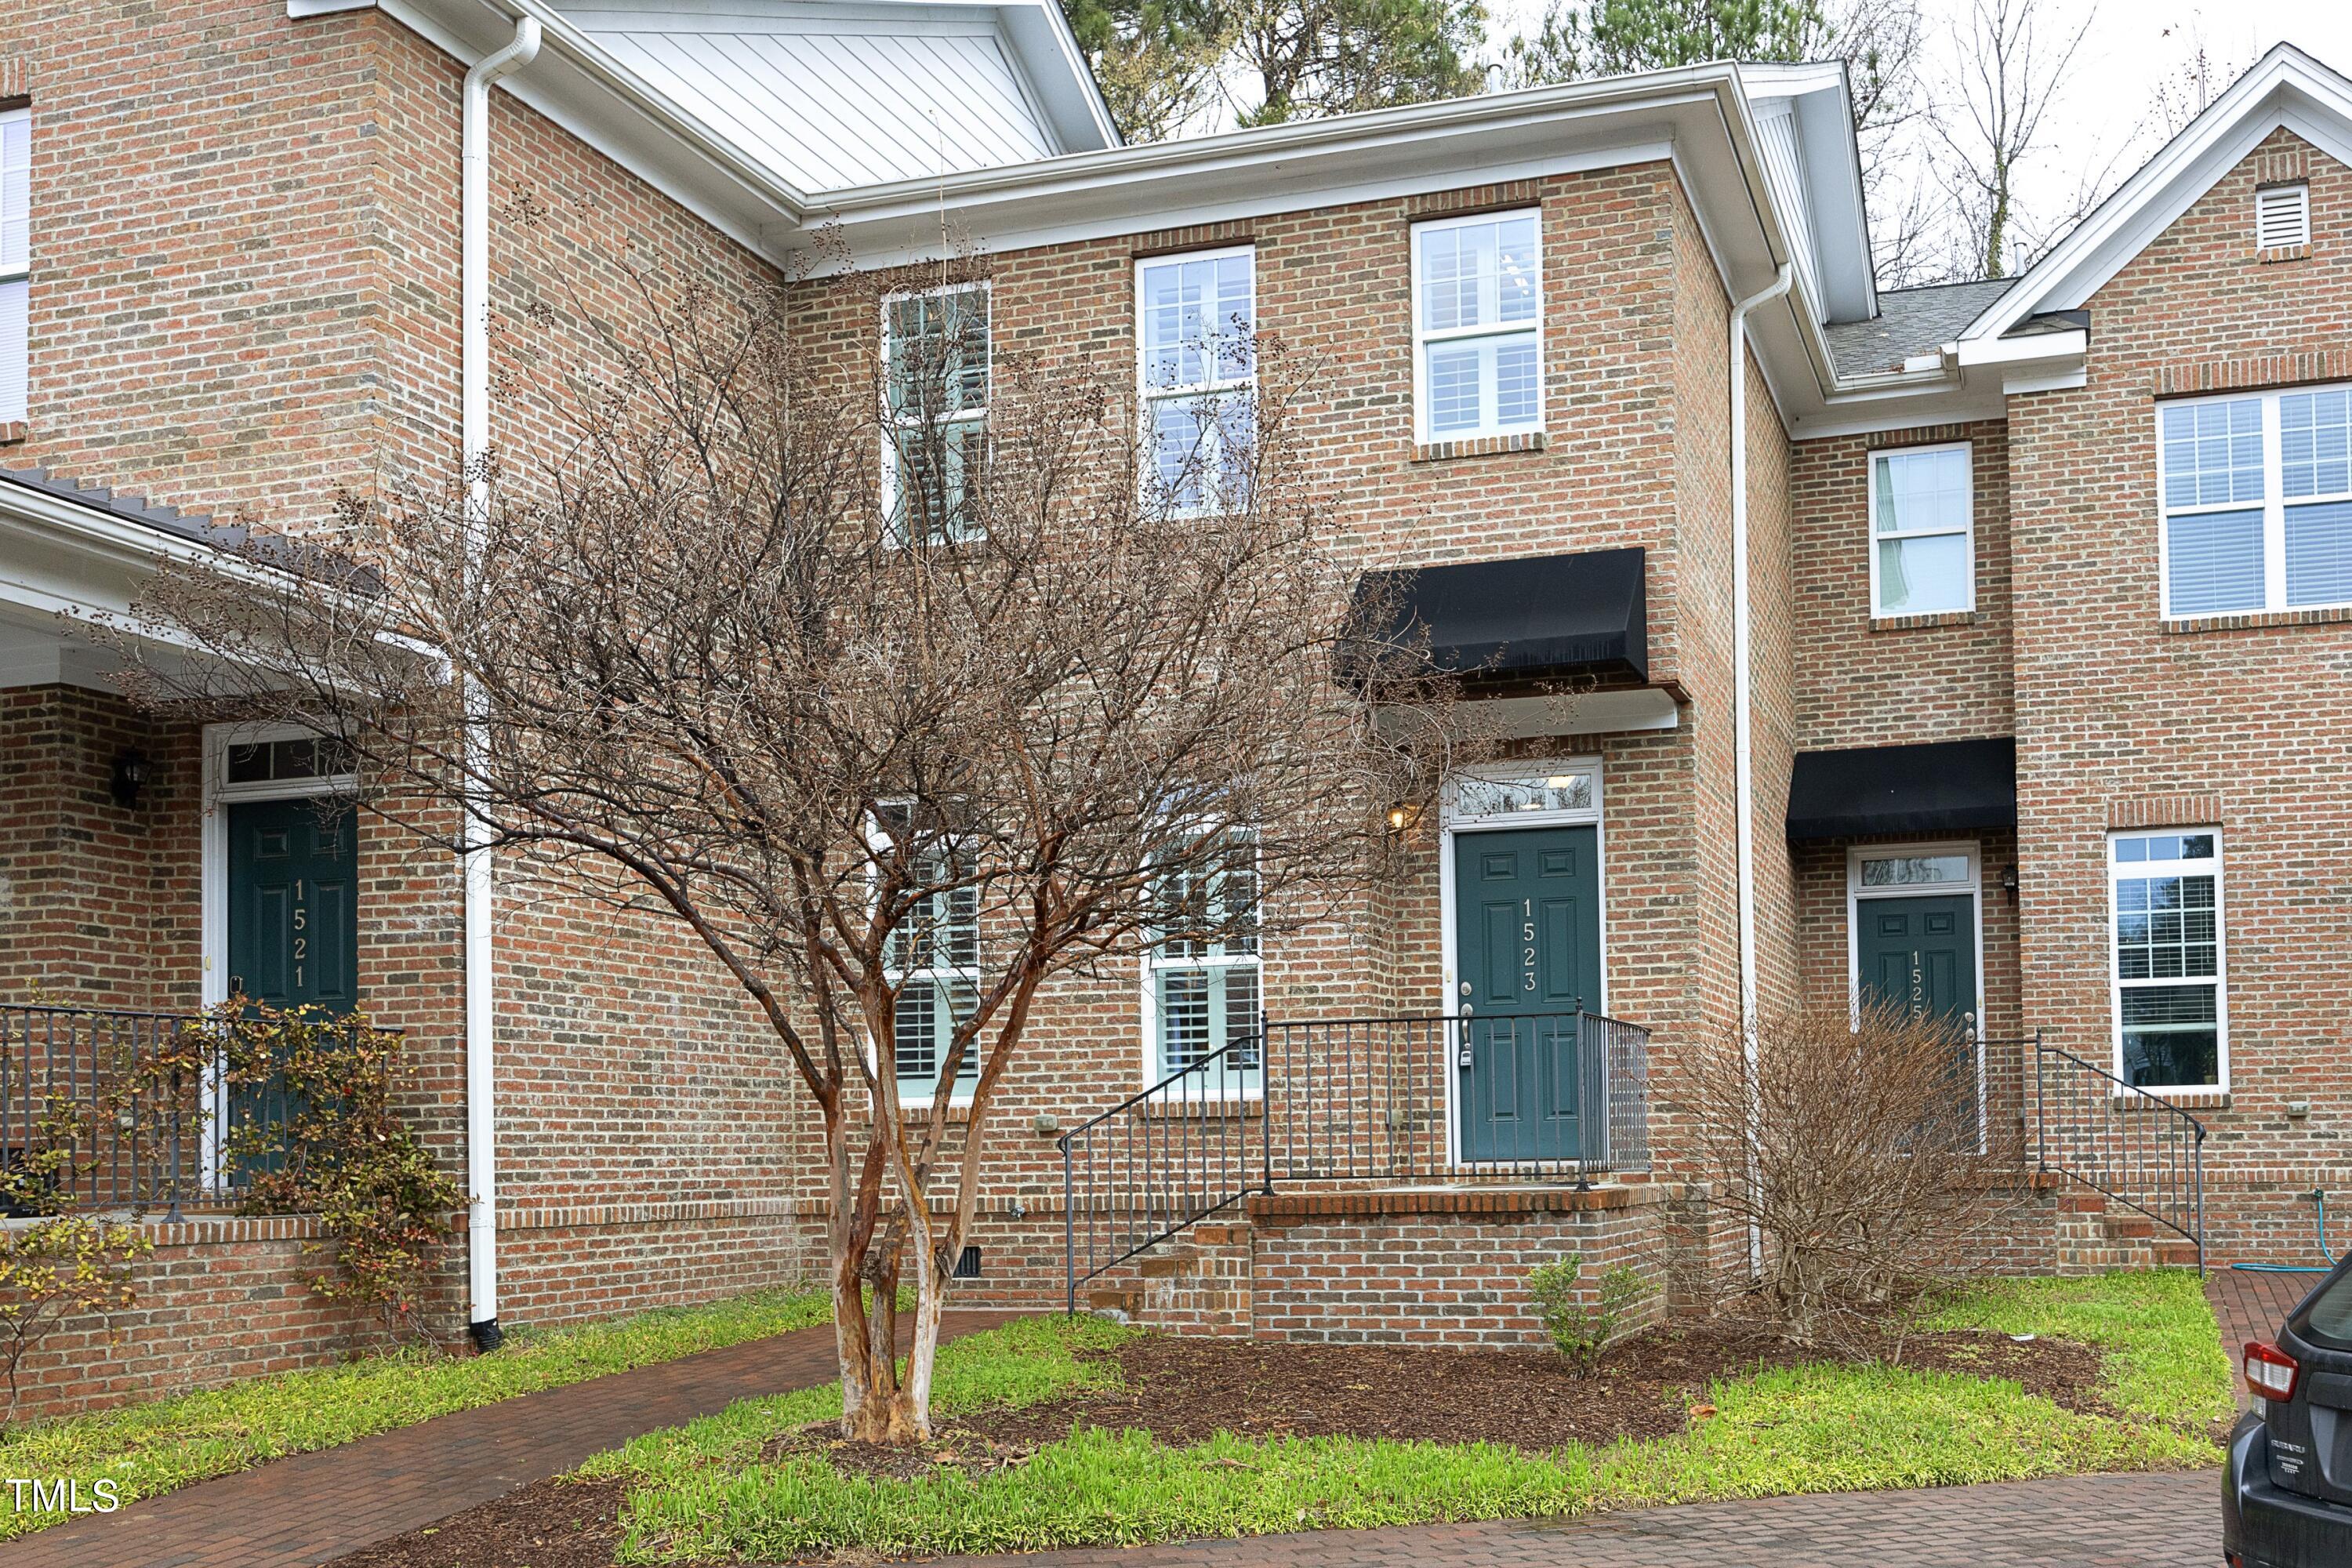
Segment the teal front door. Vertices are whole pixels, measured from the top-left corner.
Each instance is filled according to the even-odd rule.
[[[333,1014],[350,1013],[357,1005],[357,840],[355,813],[348,805],[323,815],[317,800],[307,798],[227,805],[227,953],[231,994],[278,1011],[312,1005]],[[239,1085],[230,1095],[226,1110],[231,1151],[238,1154],[230,1180],[257,1165],[275,1167],[277,1156],[254,1158],[237,1150],[241,1130],[260,1124],[267,1142],[276,1141],[268,1124],[286,1122],[299,1108],[275,1079],[265,1083]]]
[[[1973,1127],[1979,1121],[1979,1073],[1976,913],[1972,894],[1858,899],[1855,902],[1857,979],[1864,998],[1887,1002],[1910,1016],[1946,1019],[1952,1031],[1951,1084],[1962,1127]]]
[[[1975,909],[1972,894],[1858,899],[1855,903],[1857,979],[1864,996],[1891,1003],[1909,1016],[1946,1017],[1965,1027],[1975,1027],[1979,1011],[1976,989]]]
[[[1571,1161],[1580,1155],[1586,1064],[1579,1062],[1577,1012],[1601,1007],[1597,828],[1574,826],[1460,833],[1454,838],[1458,1036],[1454,1042],[1459,1151],[1465,1162]]]
[[[357,849],[354,812],[348,805],[323,816],[317,801],[307,798],[228,805],[228,912],[227,955],[232,994],[281,1010],[311,1004],[340,1014],[356,1005]]]

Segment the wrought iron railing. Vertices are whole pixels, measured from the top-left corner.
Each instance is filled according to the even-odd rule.
[[[158,1012],[0,1005],[0,1166],[28,1174],[45,1207],[170,1207],[202,1195],[205,1189],[204,1075],[170,1066],[152,1071],[188,1031],[215,1026],[202,1016]]]
[[[2183,1108],[2045,1041],[2038,1032],[2030,1041],[2034,1056],[2034,1148],[2036,1165],[2042,1173],[2061,1175],[2122,1205],[2194,1244],[2200,1273],[2204,1263],[2202,1159],[2205,1126]]]
[[[1587,1180],[1592,1173],[1648,1166],[1646,1030],[1604,1016],[1582,1012],[1514,1017],[1401,1016],[1266,1024],[1263,1032],[1203,1057],[1062,1135],[1067,1303],[1074,1310],[1081,1285],[1281,1181],[1416,1180],[1481,1177]]]

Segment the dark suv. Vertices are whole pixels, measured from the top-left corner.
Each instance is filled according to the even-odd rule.
[[[2352,1257],[2348,1257],[2289,1316],[2273,1342],[2250,1342],[2243,1348],[2242,1370],[2255,1404],[2232,1431],[2223,1484],[2223,1547],[2231,1568],[2338,1568],[2352,1563]]]

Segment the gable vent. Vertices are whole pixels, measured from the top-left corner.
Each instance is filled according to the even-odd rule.
[[[2300,184],[2257,189],[2255,219],[2257,247],[2265,250],[2298,247],[2310,244],[2310,229],[2307,184]]]

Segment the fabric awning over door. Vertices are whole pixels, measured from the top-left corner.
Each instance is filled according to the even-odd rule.
[[[1438,565],[1408,572],[1366,574],[1363,592],[1396,589],[1398,603],[1393,629],[1399,636],[1427,637],[1433,663],[1442,670],[1496,677],[1538,679],[1575,673],[1625,673],[1645,681],[1648,674],[1644,551],[1638,546],[1567,554]]]
[[[1801,840],[1890,834],[1926,834],[2013,827],[2017,822],[2015,743],[2012,738],[2000,738],[1804,752],[1795,758],[1787,816],[1787,837]]]

